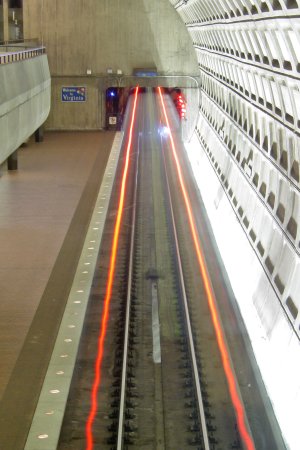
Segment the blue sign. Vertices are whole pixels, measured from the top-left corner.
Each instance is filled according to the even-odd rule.
[[[84,102],[86,101],[86,97],[87,89],[85,86],[73,86],[69,87],[62,87],[61,94],[61,101],[64,102]]]

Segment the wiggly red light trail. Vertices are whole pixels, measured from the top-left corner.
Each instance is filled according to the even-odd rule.
[[[108,278],[107,283],[102,316],[101,320],[100,331],[98,339],[98,348],[97,357],[95,363],[95,372],[93,385],[91,395],[91,406],[85,429],[86,435],[86,450],[92,450],[94,446],[93,437],[93,425],[97,412],[98,404],[98,400],[97,398],[101,380],[101,368],[103,357],[104,345],[109,315],[109,309],[112,292],[115,270],[121,224],[123,213],[129,165],[129,161],[132,139],[132,135],[135,117],[138,93],[138,87],[136,87],[135,92],[134,103],[129,133],[129,137],[127,145],[124,169],[122,177],[121,187],[117,215],[114,230],[112,247],[111,251]]]
[[[229,388],[230,394],[237,418],[237,424],[241,438],[247,450],[255,450],[255,445],[248,431],[245,418],[245,412],[239,394],[228,351],[217,308],[216,301],[206,265],[202,248],[197,234],[195,222],[189,197],[186,188],[181,169],[168,118],[161,90],[161,88],[158,88],[165,120],[167,126],[169,130],[169,136],[171,144],[172,152],[186,209],[187,210],[188,220],[196,252],[200,270],[208,300],[211,315],[224,370]]]

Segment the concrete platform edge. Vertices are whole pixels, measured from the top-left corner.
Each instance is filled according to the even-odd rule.
[[[118,132],[115,137],[104,175],[81,254],[61,324],[34,416],[24,450],[55,450],[57,447],[73,373],[91,287],[105,222],[123,139],[123,132]]]

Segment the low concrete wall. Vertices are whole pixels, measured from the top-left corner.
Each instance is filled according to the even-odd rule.
[[[4,161],[44,123],[50,111],[50,103],[51,83],[47,57],[45,54],[31,59],[3,65],[0,66],[0,137],[0,164]]]

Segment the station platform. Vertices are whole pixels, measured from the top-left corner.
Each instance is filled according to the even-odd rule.
[[[32,415],[31,408],[36,402],[51,353],[66,301],[78,262],[88,226],[111,149],[115,132],[46,132],[43,143],[37,144],[32,140],[19,150],[19,171],[7,171],[6,167],[1,166],[0,187],[0,240],[1,244],[0,263],[0,289],[1,295],[0,312],[0,448],[18,448],[18,442],[13,443],[12,435],[22,432],[21,416]],[[19,430],[12,430],[12,424],[16,425]],[[5,434],[11,442],[8,447]],[[39,375],[35,374],[38,365]],[[30,373],[31,365],[35,369]]]

